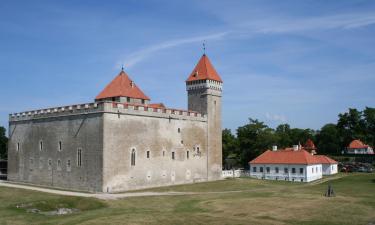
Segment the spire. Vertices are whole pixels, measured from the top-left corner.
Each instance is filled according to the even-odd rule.
[[[222,82],[222,81],[219,75],[211,63],[207,55],[205,54],[203,54],[196,66],[186,81],[205,80],[212,80]],[[204,49],[205,51],[205,46]]]
[[[129,77],[124,71],[122,67],[121,72],[108,84],[96,98],[95,100],[97,100],[115,97],[128,97],[138,99],[150,100],[138,87]]]

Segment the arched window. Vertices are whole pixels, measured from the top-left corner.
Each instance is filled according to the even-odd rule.
[[[135,149],[132,149],[131,154],[131,166],[135,166],[135,163],[136,153]]]

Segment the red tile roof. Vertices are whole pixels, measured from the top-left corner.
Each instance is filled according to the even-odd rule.
[[[321,164],[337,164],[338,162],[332,159],[327,156],[321,155],[316,155],[313,157],[315,157],[319,160]]]
[[[304,147],[306,149],[316,149],[316,147],[314,143],[311,139],[308,139],[305,144]]]
[[[205,80],[213,80],[217,81],[222,82],[222,81],[219,75],[211,63],[208,57],[204,54],[200,59],[198,63],[186,81]]]
[[[147,105],[150,107],[155,108],[166,108],[164,104],[162,103],[152,103]]]
[[[349,144],[348,148],[366,148],[369,146],[367,145],[366,145],[362,142],[359,140],[354,140]]]
[[[150,100],[138,87],[129,77],[124,71],[121,71],[104,89],[95,99],[96,100],[114,97],[127,97],[141,99]]]
[[[321,162],[314,156],[310,153],[304,150],[298,150],[294,151],[293,149],[284,149],[286,150],[282,150],[274,151],[268,150],[253,160],[248,163],[253,164],[306,164],[304,165],[311,164],[321,164]]]

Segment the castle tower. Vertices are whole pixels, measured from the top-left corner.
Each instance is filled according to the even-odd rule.
[[[222,85],[223,83],[220,77],[214,68],[206,54],[203,54],[198,63],[186,81],[186,85],[188,94],[188,110],[196,111],[207,115],[208,122],[207,126],[207,174],[208,180],[215,180],[221,178],[222,164],[222,139],[221,116],[221,107]]]

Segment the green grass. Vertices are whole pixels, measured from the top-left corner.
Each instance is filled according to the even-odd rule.
[[[171,191],[198,192],[198,194],[177,196],[136,197],[119,200],[104,201],[91,198],[67,197],[19,189],[0,188],[0,224],[154,224],[296,224],[364,224],[375,223],[375,174],[353,174],[345,175],[341,174],[334,177],[325,178],[325,182],[317,182],[309,184],[260,180],[245,178],[178,186],[150,189],[146,191]],[[61,207],[76,208],[81,211],[70,215],[52,216],[30,213],[24,209],[16,208],[17,204],[33,203],[34,206],[46,211]],[[332,198],[327,198],[323,196],[329,182],[332,184],[337,196]]]

